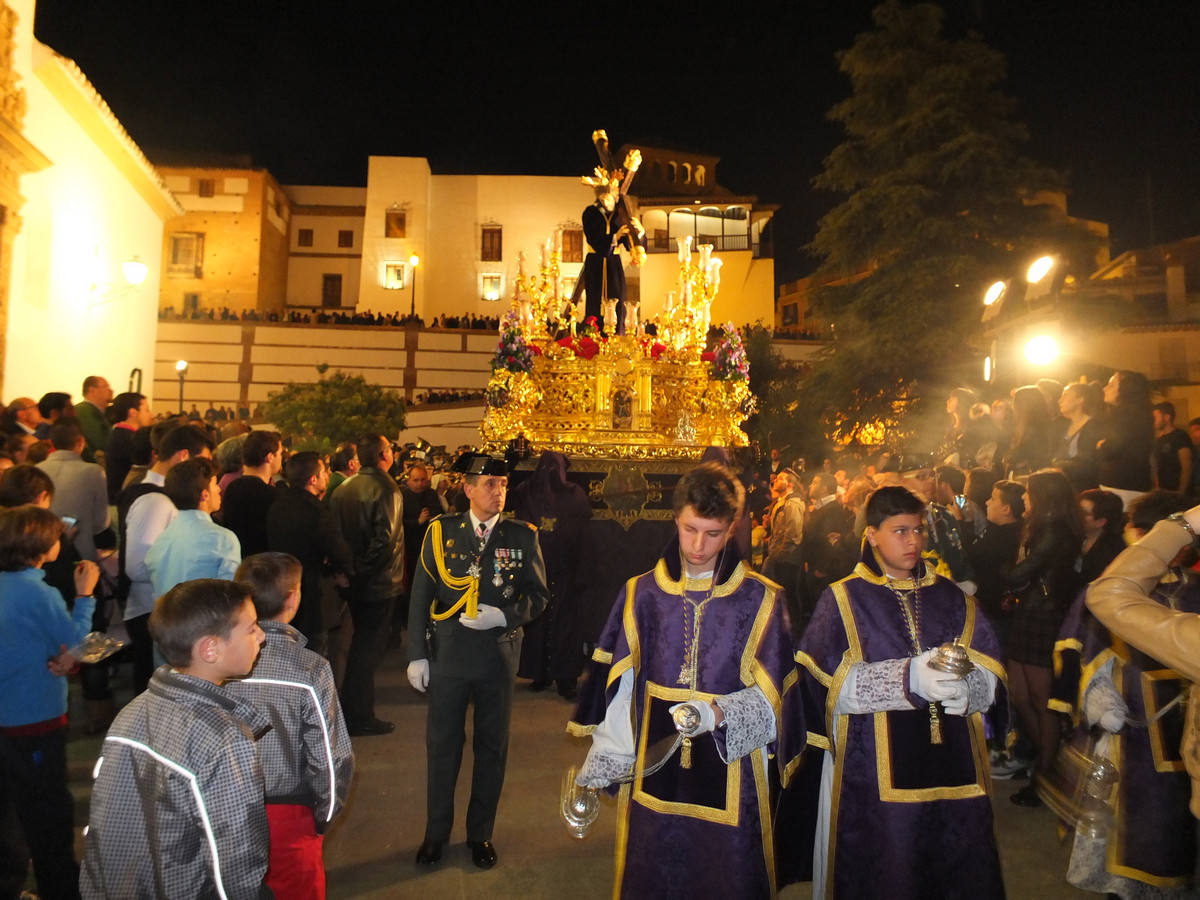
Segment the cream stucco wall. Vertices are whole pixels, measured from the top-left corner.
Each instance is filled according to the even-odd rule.
[[[125,388],[131,368],[144,370],[143,392],[152,393],[163,218],[131,181],[127,168],[141,165],[130,157],[123,171],[67,109],[43,79],[48,68],[58,67],[51,82],[61,90],[66,70],[48,49],[32,42],[33,2],[13,3],[19,16],[14,63],[28,98],[24,134],[52,163],[48,169],[21,177],[21,190],[26,199],[14,245],[5,371],[5,400],[22,394],[37,397],[49,390],[67,390],[78,400],[83,378],[90,374],[104,374],[118,391]],[[142,285],[128,285],[122,275],[121,262],[136,255],[150,270]]]
[[[431,224],[430,206],[431,174],[427,159],[422,158],[373,156],[368,159],[367,193],[362,242],[361,273],[358,291],[358,308],[378,312],[408,312],[412,296],[411,290],[389,290],[384,287],[383,274],[387,262],[402,263],[415,254],[422,260],[416,286],[416,309],[421,314],[428,289],[425,261],[429,257],[428,240]],[[385,238],[386,211],[395,205],[406,212],[406,236],[402,238]]]
[[[722,260],[719,291],[712,308],[712,322],[719,323],[730,321],[739,326],[761,320],[769,326],[773,321],[773,303],[774,275],[772,259],[753,259],[751,251],[728,251],[712,254]],[[640,271],[642,316],[647,321],[663,310],[667,292],[678,292],[679,266],[677,254],[655,253],[648,255]]]

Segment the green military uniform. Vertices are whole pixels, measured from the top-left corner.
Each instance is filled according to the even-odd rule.
[[[498,518],[483,548],[468,513],[437,516],[426,533],[411,589],[408,638],[408,659],[430,659],[429,702],[427,721],[427,814],[426,841],[448,841],[452,825],[454,790],[461,761],[467,704],[474,703],[473,753],[474,763],[471,796],[467,814],[467,839],[471,842],[490,841],[505,771],[513,685],[520,654],[522,625],[541,614],[549,600],[546,574],[535,527],[519,520]],[[504,614],[507,626],[481,631],[464,628],[457,619],[474,598],[467,596],[478,586],[477,603],[498,607]],[[425,645],[426,624],[434,626],[429,650]]]

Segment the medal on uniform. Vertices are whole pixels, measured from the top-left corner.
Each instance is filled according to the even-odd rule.
[[[509,599],[514,595],[514,590],[512,585],[508,585],[504,587],[504,588],[502,593],[505,599]]]
[[[472,562],[468,569],[468,575],[472,578],[478,579],[481,573],[480,568],[477,562]]]
[[[494,575],[492,579],[492,584],[499,589],[503,584],[503,578],[501,572],[501,564],[499,556],[494,557]]]

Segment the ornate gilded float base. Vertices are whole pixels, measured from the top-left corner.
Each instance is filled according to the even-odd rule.
[[[573,457],[648,460],[696,460],[707,446],[746,446],[747,438],[740,425],[753,409],[747,382],[710,378],[710,365],[696,352],[651,358],[645,344],[632,337],[615,337],[601,343],[591,359],[575,356],[552,358],[544,353],[536,358],[531,372],[495,371],[488,386],[488,406],[481,429],[485,450],[499,451],[521,435],[535,454],[549,448]]]

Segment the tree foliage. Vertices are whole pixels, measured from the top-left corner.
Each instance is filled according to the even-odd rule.
[[[320,377],[315,383],[289,383],[282,390],[272,393],[263,408],[263,415],[286,435],[292,435],[296,449],[330,450],[342,441],[353,440],[364,434],[380,433],[393,438],[405,427],[405,406],[403,398],[395,391],[368,382],[361,376],[338,372],[326,377],[328,366],[323,364],[316,367]]]
[[[808,367],[787,360],[773,347],[771,331],[759,323],[744,330],[743,339],[749,363],[749,386],[756,400],[756,411],[743,425],[745,432],[763,448],[788,448],[793,455],[822,456],[826,451],[824,436],[805,426],[813,420],[807,416],[799,384]]]
[[[938,395],[976,370],[978,358],[971,345],[978,333],[981,297],[988,283],[1015,272],[1023,262],[1053,249],[1086,271],[1090,238],[1055,207],[1036,202],[1039,191],[1062,189],[1063,178],[1018,153],[1027,131],[1013,117],[1014,103],[997,88],[1006,73],[1004,56],[972,36],[950,40],[942,34],[942,9],[926,3],[907,7],[891,0],[874,9],[875,30],[859,34],[850,48],[838,54],[839,67],[850,79],[853,93],[828,112],[845,129],[845,141],[830,153],[814,186],[847,195],[821,221],[811,249],[823,259],[814,281],[824,285],[816,299],[816,312],[834,325],[836,338],[829,352],[802,380],[803,405],[821,418],[830,437],[852,439],[868,426],[901,427],[919,407],[922,395]]]

